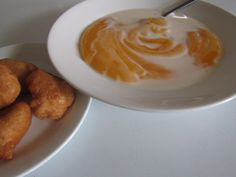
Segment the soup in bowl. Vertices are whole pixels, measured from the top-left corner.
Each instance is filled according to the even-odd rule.
[[[234,47],[236,43],[235,39],[236,21],[234,16],[219,8],[204,2],[199,1],[164,18],[160,15],[166,4],[155,0],[119,0],[89,0],[78,4],[67,11],[55,22],[49,34],[48,41],[48,51],[52,62],[61,75],[76,88],[98,99],[117,106],[144,111],[160,111],[181,110],[214,106],[234,98],[236,90],[235,69],[236,62],[234,58],[236,54]]]

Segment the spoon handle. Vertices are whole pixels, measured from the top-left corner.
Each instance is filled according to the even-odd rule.
[[[191,4],[191,3],[195,1],[196,0],[186,0],[186,1],[175,4],[174,5],[170,7],[162,13],[163,18],[164,17],[177,10]]]

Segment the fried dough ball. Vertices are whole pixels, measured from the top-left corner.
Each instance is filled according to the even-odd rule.
[[[0,60],[0,64],[7,66],[17,77],[20,82],[24,92],[25,90],[25,80],[28,75],[33,71],[37,69],[37,67],[31,63],[20,60],[11,59],[7,58]]]
[[[19,102],[7,108],[6,112],[0,114],[0,159],[7,160],[9,160],[13,158],[13,153],[16,146],[21,140],[26,133],[30,126],[32,117],[31,112],[31,110],[28,104],[24,102]]]
[[[27,77],[26,82],[28,88],[31,93],[32,97],[32,102],[31,100],[30,105],[34,114],[39,118],[45,118],[54,119],[54,120],[62,118],[65,113],[67,110],[72,104],[75,98],[75,90],[65,81],[44,71],[40,69],[36,69],[38,70],[34,71]]]
[[[18,96],[21,90],[21,87],[19,82],[17,78],[8,67],[5,66],[0,64],[0,109],[4,107],[9,105],[9,104],[13,103]]]

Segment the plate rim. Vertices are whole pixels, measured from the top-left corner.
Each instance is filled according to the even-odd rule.
[[[88,113],[90,108],[93,101],[94,100],[90,97],[88,97],[88,100],[86,108],[83,113],[81,120],[76,127],[64,142],[55,149],[49,156],[44,158],[44,159],[37,163],[33,166],[31,168],[27,169],[23,172],[16,176],[22,177],[27,175],[36,170],[40,167],[46,163],[59,153],[72,139],[78,131],[82,125]]]

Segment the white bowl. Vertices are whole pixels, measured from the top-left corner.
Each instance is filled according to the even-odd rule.
[[[49,34],[48,41],[48,47],[49,55],[53,64],[61,75],[76,88],[100,100],[119,106],[138,110],[149,111],[172,110],[181,110],[191,108],[198,108],[208,106],[213,106],[227,101],[233,98],[236,92],[236,68],[236,59],[235,61],[236,52],[235,48],[236,44],[236,18],[229,13],[219,8],[204,2],[198,1],[194,4],[178,12],[194,18],[200,21],[217,34],[222,40],[225,54],[220,64],[208,78],[188,87],[176,90],[162,91],[153,90],[142,88],[142,89],[118,82],[113,81],[97,73],[86,64],[80,57],[78,46],[79,37],[85,28],[95,20],[101,17],[117,11],[138,8],[154,8],[158,9],[158,2],[154,0],[89,0],[78,4],[64,13],[54,24]]]

